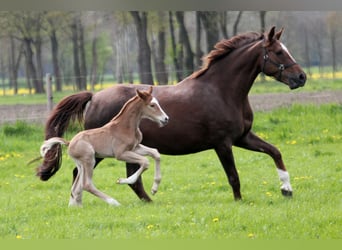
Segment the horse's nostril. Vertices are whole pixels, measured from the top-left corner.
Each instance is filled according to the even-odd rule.
[[[305,83],[306,79],[306,74],[305,73],[301,73],[299,76],[299,80],[304,83]]]

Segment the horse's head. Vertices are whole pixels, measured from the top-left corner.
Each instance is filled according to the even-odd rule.
[[[305,85],[306,79],[306,74],[291,55],[285,45],[278,40],[280,39],[283,29],[282,29],[275,33],[275,27],[272,27],[268,33],[265,36],[263,47],[262,71],[265,75],[271,76],[284,83],[288,85],[290,89],[294,89]]]
[[[153,98],[152,93],[153,87],[151,86],[148,91],[142,91],[136,90],[137,95],[143,100],[145,105],[144,106],[142,111],[143,115],[143,118],[146,118],[151,120],[157,123],[160,127],[164,126],[168,123],[169,119],[169,118],[160,106],[158,101],[154,96]]]

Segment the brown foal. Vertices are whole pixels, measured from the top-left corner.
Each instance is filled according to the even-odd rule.
[[[68,146],[68,153],[75,162],[78,170],[78,173],[72,186],[69,206],[82,206],[82,195],[83,189],[102,199],[109,204],[115,206],[121,205],[118,201],[97,189],[92,181],[93,169],[95,165],[95,157],[105,158],[114,157],[119,160],[131,163],[139,164],[140,168],[132,175],[127,178],[118,178],[117,184],[132,184],[136,182],[139,177],[148,167],[149,161],[145,156],[151,156],[155,161],[155,171],[154,182],[152,188],[152,194],[156,193],[161,180],[160,165],[160,155],[157,149],[148,147],[141,144],[142,138],[142,134],[139,128],[140,121],[144,118],[149,119],[159,124],[160,127],[166,125],[169,119],[165,112],[161,108],[156,98],[152,96],[152,85],[148,91],[142,91],[136,90],[136,95],[127,101],[120,111],[112,120],[102,127],[83,131],[74,136],[70,142],[60,137],[54,137],[49,139],[44,142],[40,150],[43,158],[54,144],[63,144]]]

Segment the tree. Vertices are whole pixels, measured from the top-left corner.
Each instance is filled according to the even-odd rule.
[[[53,74],[55,79],[56,87],[56,91],[62,91],[62,77],[59,62],[59,48],[58,35],[57,35],[59,30],[64,30],[66,25],[66,21],[64,20],[68,20],[68,16],[67,13],[59,11],[46,11],[44,17],[46,21],[46,25],[44,27],[49,37],[51,46],[52,63],[53,69]]]
[[[85,55],[84,40],[84,34],[83,25],[82,25],[80,13],[74,13],[74,14],[71,21],[70,27],[72,36],[73,52],[73,63],[76,85],[77,89],[80,90],[86,90],[87,88],[86,80],[87,78],[87,72]]]
[[[181,53],[179,58],[178,61],[182,61],[184,66],[182,70],[182,78],[190,74],[194,71],[194,55],[192,51],[190,42],[187,30],[185,26],[184,19],[184,12],[178,11],[176,11],[176,16],[179,28],[179,42],[181,49],[180,48]]]
[[[146,84],[153,85],[153,80],[151,62],[151,50],[148,41],[147,35],[147,31],[148,13],[143,11],[142,12],[136,11],[130,11],[131,14],[135,23],[137,32],[138,42],[139,47],[138,52],[139,75],[141,83]]]
[[[25,57],[27,86],[31,89],[31,80],[36,93],[43,93],[45,92],[43,84],[43,76],[41,48],[42,46],[42,39],[40,34],[41,28],[42,16],[42,12],[34,12],[26,11],[22,12],[9,12],[8,16],[8,20],[18,32],[16,34],[15,38],[23,42],[24,53]],[[31,46],[34,46],[36,51],[36,57],[37,67],[35,66],[34,59],[34,52]]]
[[[331,46],[332,63],[333,75],[334,79],[336,77],[337,65],[337,57],[338,53],[337,48],[337,42],[341,32],[340,25],[342,21],[342,13],[338,12],[331,12],[328,16],[327,21]]]
[[[219,39],[218,22],[218,13],[213,11],[199,11],[199,15],[204,28],[206,32],[207,48],[207,52],[209,52],[213,49],[215,44],[217,43]]]
[[[267,11],[259,11],[260,21],[260,29],[261,33],[264,33],[265,32],[266,24],[266,15]]]
[[[178,82],[181,81],[182,77],[182,73],[181,75],[182,69],[177,54],[178,54],[177,51],[176,43],[175,30],[173,22],[173,14],[170,10],[169,12],[169,26],[171,39],[172,53],[173,64],[174,64],[176,75],[176,79]]]
[[[156,79],[159,85],[166,85],[168,82],[168,75],[166,69],[165,63],[166,47],[166,37],[165,20],[165,16],[163,12],[159,11],[157,13],[157,45],[156,47],[156,42],[153,38],[152,47],[153,48],[152,52],[154,60],[155,69],[156,73]]]

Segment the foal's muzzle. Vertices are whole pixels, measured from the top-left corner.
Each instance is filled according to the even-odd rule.
[[[169,118],[170,117],[166,116],[159,120],[160,122],[160,127],[162,127],[168,124],[169,120]]]

